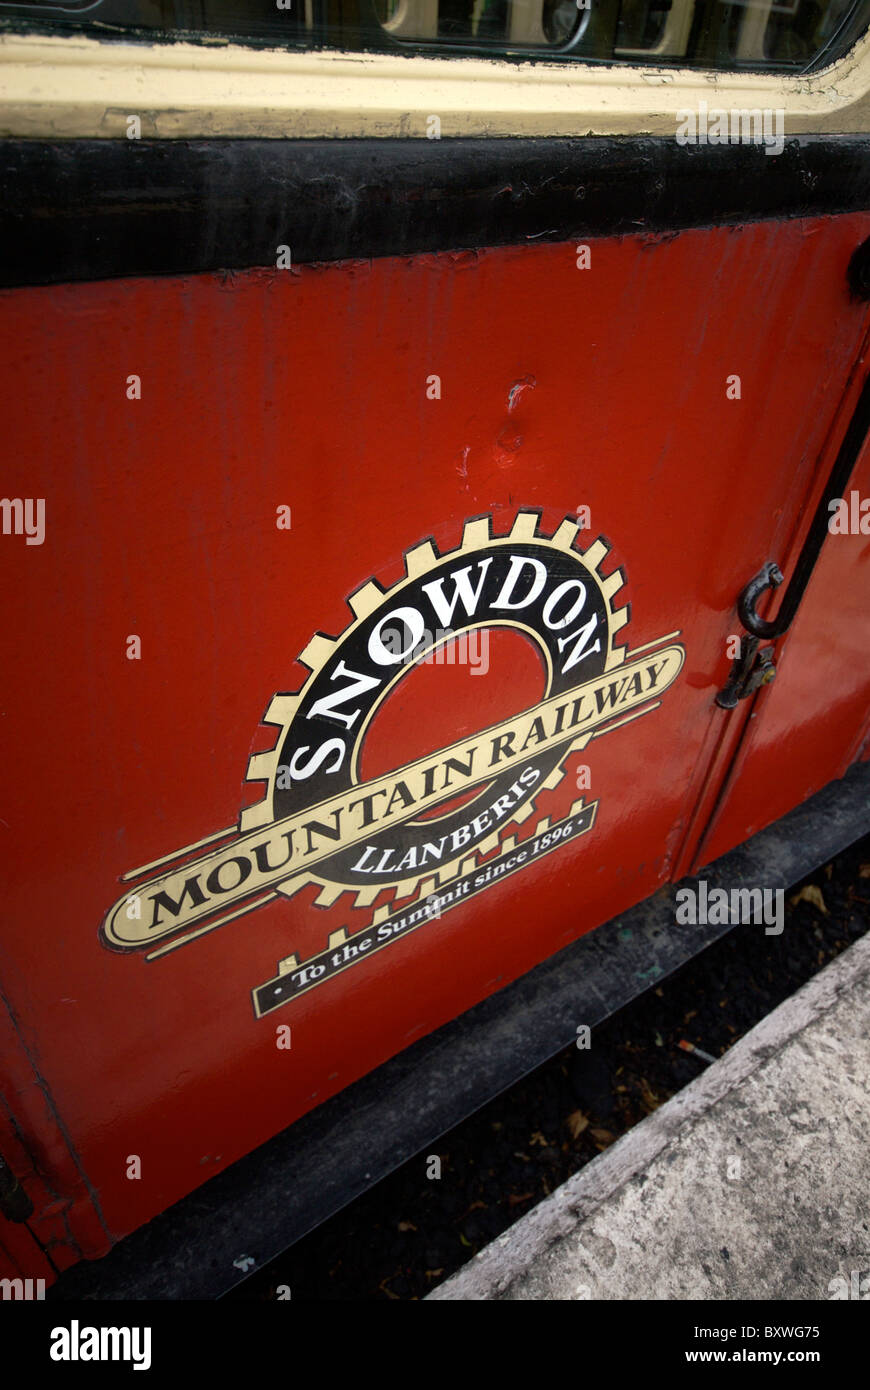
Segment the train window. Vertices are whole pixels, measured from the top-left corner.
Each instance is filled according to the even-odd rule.
[[[722,70],[778,70],[802,72],[829,64],[851,47],[870,22],[870,0],[35,0],[29,4],[0,2],[0,25],[18,27],[89,28],[103,33],[134,30],[155,38],[209,34],[297,47],[363,49],[454,55],[501,56],[698,67]]]

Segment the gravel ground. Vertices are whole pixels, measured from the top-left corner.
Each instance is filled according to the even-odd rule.
[[[235,1300],[275,1299],[278,1285],[289,1286],[292,1300],[419,1299],[565,1180],[690,1081],[709,1063],[679,1045],[687,1041],[715,1058],[870,927],[870,835],[805,880],[788,895],[783,935],[767,937],[758,926],[740,927],[594,1031],[588,1052],[569,1047],[439,1140],[429,1151],[441,1157],[441,1179],[428,1179],[426,1155],[419,1155],[228,1295]]]

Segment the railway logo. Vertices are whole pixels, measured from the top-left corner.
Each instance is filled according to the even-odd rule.
[[[593,826],[598,803],[573,802],[570,815],[552,827],[547,820],[522,844],[504,833],[529,818],[541,791],[559,785],[568,756],[594,739],[654,710],[681,670],[685,654],[672,633],[631,653],[618,641],[630,612],[614,602],[625,581],[622,570],[603,573],[610,546],[601,537],[579,550],[577,521],[565,519],[552,536],[538,534],[539,513],[520,510],[508,536],[494,537],[488,515],[466,522],[460,548],[441,555],[429,539],[405,553],[405,577],[387,591],[371,579],[347,600],[353,619],[338,638],[316,634],[298,659],[311,672],[299,691],[274,695],[262,720],[276,731],[273,747],[251,756],[246,775],[264,794],[241,812],[237,825],[124,876],[132,885],[103,918],[101,940],[112,950],[149,949],[150,960],[283,896],[316,884],[318,906],[329,906],[351,893],[358,908],[378,905],[366,930],[332,932],[325,952],[301,966],[294,954],[284,958],[274,978],[253,992],[258,1017],[346,968]],[[365,744],[401,682],[441,644],[499,628],[515,629],[532,642],[544,673],[544,693],[529,708],[438,749],[374,774],[363,769]]]

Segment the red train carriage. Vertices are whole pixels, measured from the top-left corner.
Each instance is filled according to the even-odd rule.
[[[3,351],[3,858],[0,1275],[116,1294],[211,1295],[237,1280],[493,1094],[726,930],[727,922],[677,923],[671,886],[690,875],[754,890],[789,883],[868,829],[868,775],[870,65],[867,4],[540,4],[403,0],[397,5],[100,0],[90,5],[2,5]]]

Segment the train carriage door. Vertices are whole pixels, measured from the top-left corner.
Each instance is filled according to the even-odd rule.
[[[44,1141],[36,1108],[23,1117],[29,1152],[53,1153],[52,1176],[86,1208],[76,1245],[92,1256],[381,1063],[838,774],[862,750],[867,567],[863,534],[827,538],[773,681],[722,707],[742,636],[735,600],[768,561],[790,575],[863,389],[870,314],[848,271],[870,232],[867,5],[757,8],[739,5],[391,4],[260,9],[238,0],[194,7],[102,0],[86,9],[2,5],[4,255],[0,299],[4,441],[1,560],[12,615],[3,626],[5,903],[0,979],[76,1164],[73,1177]],[[849,487],[867,487],[864,452]]]

